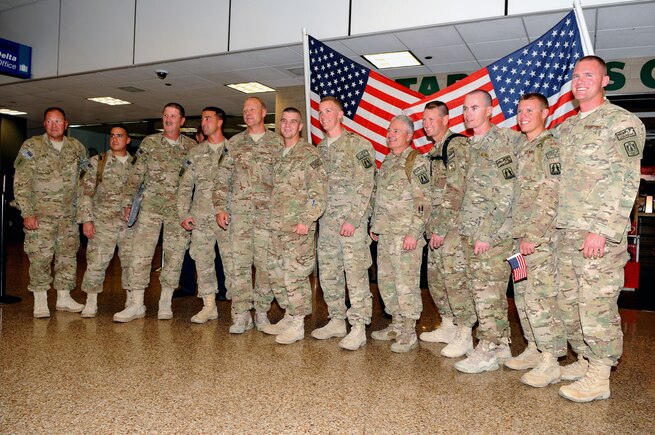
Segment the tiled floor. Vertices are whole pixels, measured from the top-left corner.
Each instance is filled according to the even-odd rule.
[[[228,335],[229,303],[220,302],[218,320],[196,326],[188,320],[202,305],[196,297],[174,298],[174,320],[158,321],[155,314],[159,290],[156,277],[146,297],[147,317],[125,324],[112,323],[111,317],[124,304],[117,263],[112,263],[96,319],[81,319],[78,314],[54,312],[54,294],[50,294],[51,319],[32,319],[32,297],[26,292],[28,263],[19,246],[9,246],[7,293],[24,298],[20,304],[0,306],[0,433],[126,433],[130,432],[225,433],[641,433],[655,432],[655,383],[654,379],[655,313],[623,310],[624,356],[611,377],[612,398],[588,404],[575,404],[557,396],[558,384],[538,390],[519,383],[521,373],[503,368],[495,372],[476,375],[459,374],[453,367],[455,361],[438,356],[443,345],[421,343],[419,349],[400,356],[389,351],[389,343],[371,341],[356,353],[339,349],[335,338],[322,343],[310,337],[308,332],[326,322],[326,311],[319,289],[314,314],[306,320],[307,339],[289,346],[277,345],[272,337],[253,330],[241,336]],[[418,329],[429,330],[440,321],[428,293],[424,291],[425,309]],[[516,313],[512,308],[513,354],[521,352],[525,344],[520,334]],[[374,285],[374,320],[367,332],[386,326]],[[274,308],[270,319],[278,320],[281,312]],[[79,290],[72,293],[77,300],[85,299]]]

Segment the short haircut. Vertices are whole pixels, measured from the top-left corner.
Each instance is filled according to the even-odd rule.
[[[170,107],[178,110],[180,114],[180,116],[184,118],[185,116],[185,110],[181,104],[174,102],[170,102],[163,107],[162,114],[165,110],[165,109]]]
[[[225,120],[226,116],[226,114],[224,110],[220,108],[213,106],[209,106],[202,109],[202,112],[207,111],[211,111],[215,113],[215,114],[219,120]]]
[[[424,110],[432,110],[436,109],[439,111],[439,115],[441,116],[445,116],[449,114],[449,110],[446,104],[441,101],[437,100],[433,100],[435,101],[428,102],[425,106]]]
[[[284,109],[283,112],[294,113],[298,114],[301,118],[302,120],[302,114],[297,108],[293,107],[288,107]]]
[[[407,127],[407,131],[410,136],[413,136],[414,132],[414,124],[412,120],[408,116],[404,115],[400,114],[402,115],[397,115],[393,117],[390,123],[390,124],[396,121],[400,121],[401,122]]]
[[[472,91],[467,95],[479,95],[483,96],[484,101],[486,105],[486,107],[491,107],[492,105],[492,98],[490,94],[486,91],[481,89],[477,89],[477,90]]]
[[[60,107],[52,106],[54,107],[49,107],[44,110],[44,121],[50,111],[51,112],[56,111],[60,112],[63,116],[66,121],[66,115],[64,110]]]
[[[247,97],[245,101],[244,102],[250,100],[254,100],[258,101],[264,110],[267,110],[266,104],[262,98],[255,96],[250,96],[252,97]]]
[[[548,109],[549,108],[549,104],[547,99],[543,94],[534,92],[535,93],[529,93],[525,94],[520,97],[519,101],[536,100],[538,100],[544,109]]]
[[[115,128],[119,128],[125,131],[126,136],[129,137],[129,132],[125,126],[121,124],[113,124],[115,125],[111,125],[109,131],[113,130]]]
[[[332,102],[335,104],[336,104],[340,111],[344,111],[342,102],[336,97],[334,96],[326,96],[322,98],[320,102],[322,103],[325,102]]]
[[[598,56],[594,55],[587,55],[579,59],[576,63],[576,65],[584,61],[593,61],[597,63],[602,67],[605,74],[607,74],[607,67],[606,63],[603,59]]]

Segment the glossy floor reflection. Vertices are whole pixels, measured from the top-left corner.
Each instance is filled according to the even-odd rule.
[[[612,399],[577,405],[557,396],[558,384],[537,390],[518,382],[522,373],[503,368],[495,372],[477,375],[460,374],[452,367],[456,361],[438,356],[443,345],[422,343],[416,351],[400,355],[388,351],[389,343],[372,341],[355,353],[337,348],[337,338],[322,342],[309,337],[310,330],[326,322],[326,311],[319,289],[314,314],[306,319],[306,339],[289,346],[276,345],[274,338],[253,330],[241,336],[228,335],[229,303],[219,302],[219,320],[196,326],[188,320],[201,308],[201,301],[193,296],[173,299],[174,320],[157,321],[156,310],[159,291],[156,277],[146,296],[147,317],[124,324],[112,323],[112,316],[124,303],[117,262],[113,262],[99,304],[99,315],[94,319],[82,319],[76,314],[54,311],[54,294],[50,294],[51,319],[32,319],[32,297],[26,292],[28,263],[19,245],[9,248],[7,293],[24,298],[20,304],[0,306],[0,433],[127,433],[131,432],[282,433],[653,433],[655,393],[654,371],[655,313],[622,310],[625,347],[623,359],[611,377]],[[418,328],[427,331],[440,322],[428,294],[424,290],[424,313]],[[376,287],[372,286],[375,297],[373,325],[366,332],[384,327],[388,321],[382,314]],[[524,347],[516,314],[512,308],[513,352],[516,356]],[[85,299],[79,289],[72,294],[79,302]],[[275,321],[282,315],[277,308],[269,316]]]

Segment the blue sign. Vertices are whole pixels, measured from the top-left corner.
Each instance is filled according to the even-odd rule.
[[[21,78],[31,78],[31,58],[32,48],[15,42],[0,38],[0,74],[9,75]]]

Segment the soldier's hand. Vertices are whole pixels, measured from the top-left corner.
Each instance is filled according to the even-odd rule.
[[[606,240],[606,238],[600,235],[594,233],[588,232],[579,250],[583,251],[583,256],[587,259],[592,258],[596,259],[604,256],[604,251]]]
[[[295,227],[293,232],[299,235],[307,235],[308,233],[308,227],[301,223],[298,223]]]
[[[531,243],[523,239],[521,239],[519,248],[519,252],[523,255],[530,255],[534,253],[535,251],[536,244],[535,243]]]
[[[28,230],[35,230],[39,228],[38,220],[37,216],[30,216],[24,218],[24,228]]]
[[[185,219],[185,220],[181,222],[181,226],[186,230],[191,232],[196,224],[196,223],[195,219],[193,217],[189,217]]]
[[[129,218],[131,211],[131,207],[124,207],[123,212],[123,218],[126,223],[129,219]]]
[[[403,242],[403,249],[407,251],[411,251],[417,248],[417,240],[413,237],[409,235],[405,235]]]
[[[490,250],[490,244],[485,242],[479,241],[479,240],[474,242],[474,255],[480,255],[485,253]]]
[[[347,237],[351,237],[355,234],[355,229],[354,225],[347,223],[349,222],[344,222],[341,227],[340,234],[342,236]]]
[[[379,236],[371,230],[369,230],[369,234],[372,240],[373,240],[377,242],[379,240]]]
[[[217,223],[221,228],[225,230],[229,224],[229,214],[226,212],[220,212],[216,215],[216,219]]]
[[[434,233],[432,233],[432,234],[429,241],[429,247],[434,250],[439,248],[443,245],[444,241],[445,238]]]
[[[83,234],[89,239],[93,239],[94,236],[96,231],[95,232],[95,227],[92,221],[88,221],[90,222],[84,222],[82,228]]]

